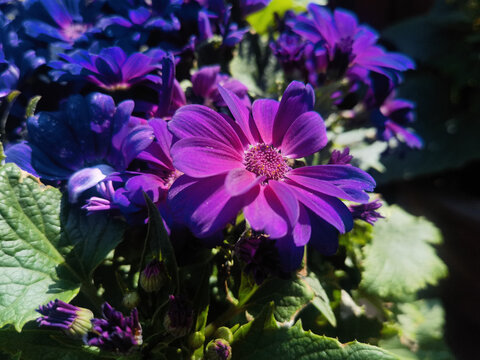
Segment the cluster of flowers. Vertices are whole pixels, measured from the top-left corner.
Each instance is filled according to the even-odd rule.
[[[348,11],[336,9],[333,13],[325,7],[309,3],[307,14],[297,15],[288,11],[279,27],[281,32],[277,40],[271,43],[271,48],[287,75],[302,78],[316,87],[347,78],[349,87],[347,94],[336,97],[334,102],[340,110],[349,110],[349,118],[366,112],[371,124],[378,129],[378,138],[388,141],[393,138],[403,141],[411,148],[422,148],[422,141],[419,136],[407,128],[414,120],[413,112],[414,104],[407,100],[395,98],[395,88],[402,80],[402,72],[410,69],[414,69],[415,65],[411,59],[401,54],[389,52],[377,44],[379,36],[376,32],[367,26],[358,24],[356,17]]]
[[[187,78],[199,49],[215,40],[215,49],[230,52],[248,31],[245,16],[267,5],[268,0],[240,0],[229,4],[221,0],[92,0],[27,0],[23,2],[0,1],[0,22],[2,29],[0,44],[0,100],[17,88],[25,98],[35,93],[32,78],[45,88],[54,90],[52,95],[45,92],[45,108],[28,118],[24,124],[19,121],[7,135],[6,161],[15,163],[44,182],[65,189],[72,204],[81,204],[89,213],[103,211],[123,218],[131,224],[145,223],[147,215],[143,193],[147,194],[158,207],[169,231],[187,228],[210,247],[223,243],[222,231],[242,211],[252,233],[238,244],[237,252],[259,283],[277,267],[282,274],[299,268],[307,242],[324,254],[336,253],[339,233],[351,231],[354,217],[373,223],[378,217],[379,202],[369,203],[369,192],[374,190],[375,182],[369,174],[350,164],[352,158],[347,151],[333,153],[328,164],[307,167],[302,159],[318,152],[327,145],[326,127],[322,117],[314,111],[315,99],[314,87],[345,77],[350,80],[351,94],[364,85],[369,89],[361,100],[371,111],[383,137],[402,136],[410,146],[420,146],[420,139],[403,127],[411,121],[412,103],[392,99],[394,86],[401,80],[401,72],[413,68],[413,64],[406,56],[387,52],[376,44],[378,35],[358,23],[350,13],[338,10],[333,14],[321,6],[309,5],[309,15],[286,14],[281,35],[271,46],[287,74],[299,70],[308,84],[292,80],[279,100],[257,99],[252,104],[246,85],[222,73],[219,65],[204,66],[190,76],[191,87],[184,91],[177,79]],[[135,311],[126,319],[107,304],[103,307],[104,319],[92,319],[93,327],[85,341],[90,345],[122,351],[141,343],[138,315]],[[71,330],[71,318],[78,310],[57,301],[38,310],[50,320],[39,320],[44,326],[67,322]],[[11,111],[11,118],[22,118],[25,111],[20,103]],[[347,207],[342,200],[363,204]],[[335,101],[341,108],[345,93]]]

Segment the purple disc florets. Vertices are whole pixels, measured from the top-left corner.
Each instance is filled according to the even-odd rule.
[[[88,333],[85,340],[86,344],[92,346],[96,346],[103,350],[125,353],[134,347],[142,344],[142,329],[139,321],[137,309],[133,309],[130,316],[125,316],[105,302],[102,307],[103,319],[96,318],[92,319],[93,331]]]
[[[92,327],[90,321],[93,317],[93,313],[90,310],[72,305],[57,299],[45,305],[40,306],[36,311],[40,313],[43,316],[36,319],[37,323],[41,326],[45,326],[54,327],[62,329],[68,334],[76,336],[84,336]]]
[[[264,143],[260,143],[250,147],[245,153],[244,159],[245,169],[259,176],[266,176],[267,180],[278,180],[283,179],[290,168],[287,164],[285,159],[277,149],[270,145]]]

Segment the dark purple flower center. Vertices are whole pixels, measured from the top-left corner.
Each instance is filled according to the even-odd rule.
[[[286,160],[276,148],[271,145],[260,143],[258,145],[252,146],[246,151],[244,157],[244,163],[246,170],[247,170],[259,176],[266,176],[268,180],[278,180],[283,179],[290,168],[287,164]]]
[[[345,54],[349,54],[352,52],[353,48],[353,44],[354,42],[352,38],[351,37],[347,37],[345,38],[341,38],[337,44],[338,49],[343,53]]]

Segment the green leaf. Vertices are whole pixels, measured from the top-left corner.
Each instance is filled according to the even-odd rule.
[[[68,302],[80,291],[75,274],[65,263],[63,253],[68,251],[68,246],[60,245],[60,203],[61,193],[56,189],[45,186],[32,176],[22,171],[15,164],[6,164],[0,168],[0,327],[12,323],[19,332],[27,321],[34,319],[38,316],[34,309],[56,298]]]
[[[235,332],[232,347],[232,360],[239,359],[245,360],[252,359],[258,360],[272,359],[335,360],[392,360],[397,358],[382,349],[372,346],[355,342],[348,343],[343,345],[335,339],[317,335],[303,330],[300,321],[292,327],[280,327],[276,322],[273,315],[273,303],[263,310],[261,314],[252,322],[242,326]]]
[[[313,304],[325,317],[332,326],[336,327],[336,319],[332,309],[330,305],[330,302],[326,293],[323,287],[318,279],[314,273],[310,273],[304,280],[309,287],[311,288],[315,295],[313,300]]]
[[[25,360],[98,360],[106,358],[83,347],[80,341],[74,342],[64,337],[61,332],[42,329],[25,329],[19,334],[12,329],[0,329],[0,349],[17,357],[12,357],[12,359]]]
[[[123,239],[123,233],[125,228],[125,224],[118,220],[113,219],[105,214],[97,214],[87,215],[85,211],[76,207],[70,205],[66,197],[64,197],[61,214],[62,236],[61,242],[74,247],[67,257],[67,261],[76,272],[80,276],[82,280],[90,281],[94,270],[104,261],[107,256]]]
[[[306,284],[304,280],[297,278],[293,280],[285,280],[277,278],[271,278],[263,283],[249,300],[249,304],[248,311],[255,316],[259,314],[264,306],[272,301],[275,303],[274,311],[274,315],[277,320],[281,322],[291,321],[299,311],[314,299],[315,295],[314,291]]]
[[[144,192],[144,197],[147,204],[149,219],[148,226],[147,241],[152,248],[152,251],[156,252],[160,252],[162,260],[163,260],[168,274],[178,290],[178,268],[174,250],[170,241],[160,214],[157,208],[148,196]]]
[[[423,218],[412,216],[397,206],[391,206],[383,211],[388,219],[378,221],[374,227],[372,242],[366,246],[363,276],[360,286],[368,292],[384,298],[392,298],[401,299],[416,292],[430,284],[435,285],[441,277],[447,276],[447,267],[438,256],[432,244],[437,244],[441,242],[441,236],[439,230],[430,222]]]
[[[6,157],[4,153],[3,145],[0,141],[0,165],[3,165],[3,162]]]
[[[420,300],[413,302],[399,305],[399,312],[396,325],[399,331],[399,335],[380,342],[383,347],[398,355],[401,359],[430,360],[449,360],[454,358],[443,339],[444,315],[444,311],[440,301],[433,299],[427,300]]]

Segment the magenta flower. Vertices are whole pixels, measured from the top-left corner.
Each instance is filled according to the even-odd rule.
[[[201,105],[186,105],[176,112],[169,124],[169,128],[179,140],[172,146],[171,153],[174,166],[185,174],[176,180],[169,192],[170,206],[197,237],[206,237],[220,230],[243,209],[246,220],[254,230],[263,232],[276,239],[282,263],[288,268],[294,269],[300,263],[303,247],[312,237],[312,244],[325,253],[336,252],[338,231],[343,233],[353,228],[352,214],[339,198],[362,203],[368,202],[369,196],[363,191],[372,191],[376,183],[370,176],[358,168],[348,165],[327,165],[292,168],[293,160],[313,154],[323,148],[327,142],[325,125],[320,115],[313,111],[314,95],[312,87],[298,82],[291,82],[280,101],[266,99],[254,101],[251,112],[236,95],[219,86],[220,93],[236,121]]]

